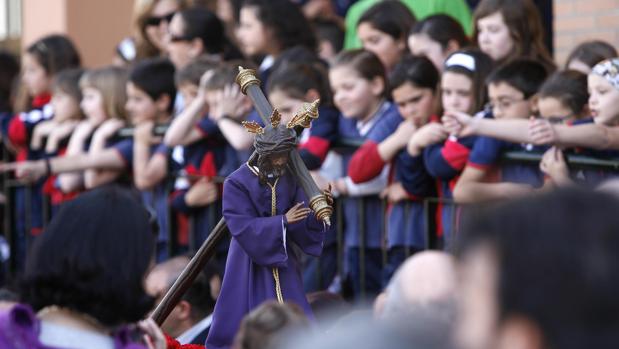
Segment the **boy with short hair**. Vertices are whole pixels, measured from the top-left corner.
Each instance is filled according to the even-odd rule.
[[[522,145],[507,142],[484,136],[480,136],[475,142],[466,166],[454,189],[454,200],[458,203],[468,203],[510,198],[514,196],[528,193],[543,183],[543,178],[537,166],[509,165],[499,166],[500,157],[504,152],[514,150],[530,150]],[[492,107],[493,116],[497,119],[525,119],[534,114],[538,89],[547,77],[547,72],[543,65],[537,61],[526,59],[517,59],[496,69],[487,79],[489,97]]]
[[[144,203],[156,212],[159,227],[158,250],[158,260],[165,259],[166,255],[167,239],[170,228],[168,216],[168,197],[171,186],[167,179],[170,166],[170,149],[163,143],[161,138],[154,136],[153,131],[155,124],[166,124],[170,122],[176,94],[174,79],[175,68],[168,59],[154,59],[140,62],[131,70],[127,84],[127,101],[126,108],[130,118],[135,127],[134,137],[119,144],[116,148],[127,163],[132,165],[134,186],[141,191]]]

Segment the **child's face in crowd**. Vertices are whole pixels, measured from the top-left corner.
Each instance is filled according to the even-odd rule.
[[[408,82],[392,90],[392,95],[394,103],[398,106],[398,109],[403,118],[407,120],[412,120],[417,127],[425,125],[429,120],[434,110],[434,93],[431,89],[418,87],[409,82]]]
[[[537,104],[540,117],[548,120],[552,123],[563,123],[568,121],[574,118],[575,116],[570,108],[557,98],[553,97],[543,97],[538,100]]]
[[[319,56],[322,59],[327,62],[331,62],[333,59],[337,54],[337,52],[333,45],[330,41],[325,39],[326,40],[319,40],[318,50]]]
[[[510,54],[515,44],[510,34],[509,29],[505,23],[503,16],[499,11],[493,14],[479,19],[477,23],[478,31],[478,44],[481,50],[490,56],[493,60],[498,61],[503,59]]]
[[[440,43],[431,39],[428,35],[424,34],[415,34],[408,37],[408,45],[412,54],[418,56],[424,56],[428,58],[436,67],[439,71],[443,71],[444,62],[446,57],[449,53],[444,51]]]
[[[454,111],[468,113],[473,113],[477,111],[472,110],[473,106],[473,83],[469,77],[463,74],[460,74],[448,71],[444,73],[441,78],[442,104],[444,111]]]
[[[376,54],[385,67],[389,70],[398,62],[405,48],[405,44],[403,40],[396,40],[391,36],[381,31],[374,28],[371,24],[364,22],[358,26],[357,32],[364,48],[365,49]]]
[[[54,111],[54,120],[58,122],[62,122],[70,119],[77,118],[80,114],[80,109],[79,102],[70,95],[60,90],[56,90],[53,94],[51,101],[52,106]]]
[[[23,59],[23,69],[22,78],[30,96],[36,96],[49,90],[51,80],[44,68],[33,55],[26,53]]]
[[[126,109],[130,117],[132,123],[136,125],[149,120],[154,120],[156,117],[158,112],[155,101],[147,94],[130,81],[127,85],[127,96]]]
[[[593,74],[588,75],[589,105],[591,113],[597,123],[608,125],[616,125],[619,118],[619,89],[615,88],[603,77]]]
[[[256,9],[249,7],[242,7],[240,13],[239,26],[236,33],[241,49],[245,55],[250,56],[260,54],[267,53],[269,34],[268,36],[268,31],[260,20],[256,17]]]
[[[169,24],[167,20],[160,20],[159,24],[146,26],[146,35],[156,48],[161,51],[165,51],[166,47],[164,39],[167,32]],[[179,10],[177,1],[173,0],[157,0],[149,17],[155,17],[162,18]]]
[[[189,105],[194,101],[197,96],[199,87],[196,85],[191,83],[185,82],[186,83],[181,83],[178,88],[178,92],[181,94],[183,101],[184,105]]]
[[[520,91],[508,84],[502,82],[494,85],[492,82],[488,87],[489,100],[492,106],[492,110],[494,117],[498,119],[505,118],[528,118],[531,114],[531,101],[524,98],[524,94]]]
[[[273,91],[269,95],[269,100],[274,108],[275,108],[281,113],[282,117],[282,124],[285,124],[289,122],[297,111],[301,109],[305,101],[301,99],[297,99],[290,96],[281,90],[278,89]]]
[[[81,107],[89,121],[94,125],[99,125],[108,118],[105,112],[103,104],[103,97],[100,91],[94,88],[90,87],[86,87],[82,89],[82,100],[80,104]]]
[[[179,69],[187,65],[195,57],[195,53],[197,53],[197,48],[194,48],[191,41],[183,39],[184,24],[180,14],[176,14],[172,19],[169,25],[168,30],[165,36],[166,50],[168,52],[169,58],[176,68]]]
[[[330,69],[329,78],[332,89],[334,93],[334,102],[337,107],[345,117],[364,120],[372,114],[377,103],[380,99],[384,84],[380,78],[376,78],[371,81],[362,77],[353,69],[344,65]]]

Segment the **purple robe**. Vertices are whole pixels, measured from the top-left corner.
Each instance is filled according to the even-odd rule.
[[[317,256],[321,254],[324,237],[324,225],[311,214],[305,219],[294,224],[286,224],[285,213],[298,202],[308,203],[307,197],[292,175],[287,173],[280,178],[276,186],[276,216],[271,215],[271,187],[260,184],[257,174],[257,169],[244,164],[226,179],[223,191],[223,216],[232,235],[221,292],[215,307],[213,321],[206,344],[209,349],[230,348],[243,316],[265,301],[277,299],[272,268],[278,267],[283,301],[297,303],[311,319],[312,315],[303,290],[300,261],[291,247],[292,243],[306,254]]]

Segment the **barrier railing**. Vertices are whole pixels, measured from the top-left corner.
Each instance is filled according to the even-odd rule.
[[[11,251],[11,255],[8,262],[9,277],[15,276],[23,263],[23,258],[20,254],[20,250],[27,249],[31,241],[29,234],[32,226],[32,187],[12,178],[9,174],[3,174],[3,192],[7,198],[4,207],[4,234]],[[341,201],[336,199],[336,230],[336,264],[329,267],[336,269],[335,274],[343,278],[347,271],[345,259],[344,215]],[[572,169],[594,169],[619,173],[619,160],[594,158],[581,155],[567,155],[566,160]],[[191,253],[195,252],[200,245],[195,236],[199,236],[192,221],[190,219],[189,243],[186,247],[175,244],[178,240],[178,230],[173,228],[166,232],[169,241],[168,254],[172,256],[187,250]],[[359,254],[359,261],[361,297],[365,296],[367,267],[365,263],[365,258],[367,235],[364,216],[360,215],[358,224]],[[510,163],[518,162],[534,165],[540,161],[542,154],[523,152],[508,152],[503,155],[502,161]],[[453,205],[452,201],[441,198],[427,198],[423,201],[425,222],[430,222],[434,220],[432,207],[439,204],[448,205]],[[23,222],[17,222],[15,213],[15,191],[24,189],[24,203],[25,209]],[[334,144],[333,149],[351,151],[361,145],[360,140],[342,139]],[[426,224],[425,231],[427,244],[425,249],[438,247],[431,244],[436,233],[435,228],[430,224]],[[45,195],[41,209],[44,225],[50,220],[50,204]],[[207,205],[208,215],[214,219],[219,215],[219,203]],[[383,200],[381,209],[383,225],[382,234],[386,233],[386,213],[388,204]],[[388,259],[385,236],[382,236],[382,265],[386,265]],[[132,129],[123,129],[116,136],[120,138],[132,137]],[[360,212],[365,212],[365,200],[361,198],[358,202]],[[167,126],[158,126],[154,131],[158,134],[164,134]],[[168,212],[169,223],[173,221],[174,215],[169,207]],[[2,158],[5,162],[9,160],[7,152],[3,149]],[[217,177],[212,180],[222,184],[225,178]],[[455,214],[456,210],[452,210],[452,223],[456,223]],[[405,255],[410,255],[413,251],[405,248]],[[317,268],[317,273],[321,272],[321,268]],[[169,227],[176,227],[173,223]],[[329,286],[322,284],[322,288]],[[18,225],[22,231],[18,231]]]

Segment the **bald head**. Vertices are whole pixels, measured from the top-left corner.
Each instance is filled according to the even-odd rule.
[[[180,275],[189,262],[189,258],[185,256],[178,256],[156,265],[147,276],[145,286],[147,293],[153,296],[162,296],[172,285]]]
[[[452,256],[444,252],[434,251],[425,251],[417,254],[406,260],[397,272],[394,282],[402,290],[404,298],[411,303],[424,303],[443,300],[453,295],[456,287],[456,276],[455,261]]]
[[[456,287],[456,271],[454,258],[445,252],[433,251],[425,251],[416,254],[405,261],[396,272],[387,287],[383,316],[390,316],[390,314],[400,313],[404,309],[423,307],[430,304],[443,303],[449,303],[453,301]]]

